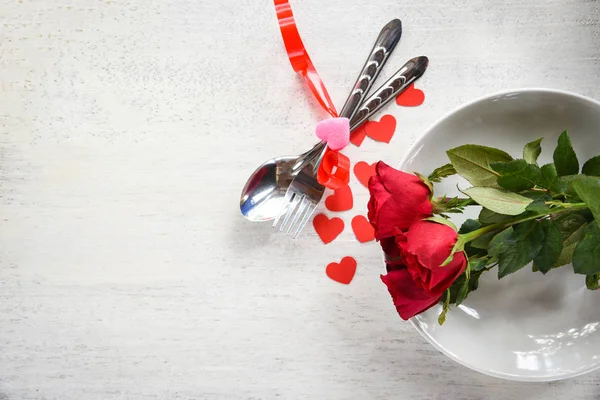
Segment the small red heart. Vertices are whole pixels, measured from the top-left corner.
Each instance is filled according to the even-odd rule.
[[[360,161],[355,164],[354,169],[354,173],[359,181],[366,187],[368,187],[368,182],[370,177],[376,174],[375,166],[376,162],[370,165],[364,161]]]
[[[374,229],[370,223],[367,218],[362,215],[356,215],[352,220],[351,225],[357,240],[361,243],[369,242],[375,239]]]
[[[367,134],[365,128],[369,121],[366,121],[366,122],[362,124],[354,131],[350,134],[350,142],[354,144],[354,145],[358,147],[361,145],[365,138]]]
[[[335,190],[333,194],[327,197],[325,201],[326,208],[331,211],[337,212],[346,211],[352,209],[353,205],[353,197],[352,192],[350,186],[347,185]]]
[[[314,217],[313,222],[313,226],[315,230],[323,242],[327,244],[331,242],[341,234],[344,229],[344,224],[343,220],[339,218],[335,218],[329,219],[325,214],[319,214]]]
[[[337,282],[344,284],[348,284],[352,281],[356,272],[357,262],[353,257],[347,256],[342,259],[340,263],[333,262],[327,265],[326,269],[326,273],[328,277]]]
[[[364,129],[367,135],[374,140],[381,142],[389,143],[394,135],[396,127],[396,120],[393,116],[388,114],[383,116],[379,121],[369,121],[366,125]]]
[[[419,89],[415,89],[412,83],[405,91],[398,95],[396,99],[396,103],[400,106],[411,107],[422,105],[425,99],[425,93]]]

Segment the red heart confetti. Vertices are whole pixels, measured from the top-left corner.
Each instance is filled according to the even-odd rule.
[[[314,217],[313,222],[313,226],[315,230],[323,242],[327,244],[331,242],[341,234],[344,229],[344,223],[342,219],[338,218],[334,218],[330,219],[324,214],[319,214]]]
[[[335,190],[334,193],[326,198],[325,203],[326,208],[331,211],[338,212],[346,211],[352,209],[353,205],[353,197],[352,192],[350,186],[347,185]]]
[[[355,259],[350,256],[345,256],[339,263],[333,262],[327,265],[326,269],[326,273],[328,277],[337,282],[344,284],[348,284],[352,281],[354,276],[356,272],[357,263]]]
[[[394,135],[396,127],[396,119],[391,115],[387,114],[382,117],[379,121],[369,121],[366,125],[364,129],[367,135],[374,140],[381,142],[389,143]]]
[[[425,93],[419,89],[415,89],[412,83],[404,92],[397,96],[396,101],[399,106],[412,107],[422,105],[425,99]]]
[[[374,229],[370,223],[365,216],[361,215],[356,215],[352,220],[351,225],[354,233],[357,239],[360,243],[364,243],[369,242],[375,239]]]
[[[355,164],[354,169],[354,173],[358,180],[366,187],[368,187],[368,182],[370,177],[376,174],[375,168],[376,162],[370,165],[364,161],[360,161]]]
[[[369,121],[366,121],[366,122],[362,124],[355,130],[350,134],[350,142],[354,144],[354,145],[358,147],[361,145],[365,138],[367,134],[367,132],[365,128]]]

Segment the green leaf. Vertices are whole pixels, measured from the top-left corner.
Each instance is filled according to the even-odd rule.
[[[481,224],[476,220],[471,219],[467,219],[462,225],[458,233],[463,234],[469,233],[481,228]],[[482,250],[474,247],[469,243],[465,243],[464,248],[465,253],[470,257],[471,256],[481,254]],[[483,248],[486,249],[487,247]]]
[[[487,250],[490,245],[491,240],[494,238],[497,232],[493,231],[495,232],[489,232],[480,236],[468,243],[471,246],[478,249]]]
[[[551,163],[552,164],[547,164],[541,167],[540,172],[541,170],[541,175],[539,185],[549,190],[554,191],[559,191],[556,185],[558,178],[558,174],[555,165]]]
[[[527,163],[537,165],[537,159],[541,153],[542,149],[541,148],[541,143],[544,138],[540,138],[525,145],[523,152],[523,158]]]
[[[490,187],[472,187],[462,192],[468,196],[476,202],[489,210],[506,215],[518,215],[526,211],[528,205],[532,203],[532,200],[518,194]]]
[[[569,264],[573,262],[573,254],[577,245],[583,238],[585,234],[585,229],[587,222],[584,220],[582,224],[576,227],[571,227],[574,229],[569,233],[561,231],[561,234],[563,238],[563,242],[562,249],[558,258],[552,268],[557,268]],[[559,230],[561,230],[560,226],[557,224]]]
[[[527,211],[531,212],[535,214],[546,214],[550,212],[550,207],[545,203],[548,201],[552,201],[552,196],[546,192],[533,191],[529,192],[522,193],[520,194],[533,200],[533,202],[527,207]]]
[[[442,178],[444,178],[456,174],[457,172],[453,166],[453,165],[449,163],[435,169],[428,177],[429,181],[434,182],[441,182]]]
[[[532,212],[536,214],[539,214],[548,213],[550,210],[549,206],[542,200],[535,200],[529,206],[528,205],[526,210]]]
[[[573,181],[572,186],[578,196],[582,199],[592,212],[597,223],[600,221],[600,177],[584,176],[580,176],[577,180]]]
[[[492,235],[492,238],[488,246],[488,254],[493,257],[497,257],[506,250],[505,247],[507,242],[511,240],[515,237],[515,233],[513,227],[509,227],[499,233]]]
[[[498,187],[497,180],[499,174],[490,167],[490,163],[510,161],[512,157],[504,151],[497,149],[484,146],[470,144],[454,148],[447,151],[448,156],[457,173],[469,181],[474,186],[483,186]]]
[[[491,258],[486,256],[485,257],[477,258],[471,258],[469,259],[470,269],[472,273],[482,271],[491,262]]]
[[[457,306],[461,304],[467,297],[469,292],[469,279],[466,279],[461,286],[457,294],[456,298],[455,303]]]
[[[541,222],[545,233],[545,236],[543,244],[539,252],[534,259],[534,264],[535,268],[544,274],[551,270],[558,260],[563,248],[563,238],[560,231],[554,222],[548,219]]]
[[[593,176],[599,176],[600,178],[600,155],[592,158],[585,163],[582,169],[582,173],[586,175]]]
[[[573,256],[573,267],[575,273],[587,275],[591,275],[600,273],[600,227],[596,224],[589,224],[585,230],[585,236],[576,247]]]
[[[452,223],[449,219],[438,217],[429,217],[424,219],[425,221],[429,221],[445,225],[451,227],[454,231],[455,229],[456,232],[457,228],[454,223]]]
[[[470,293],[478,289],[479,281],[479,279],[481,275],[486,270],[482,270],[476,273],[472,273],[469,282],[469,293]]]
[[[471,292],[477,290],[480,276],[486,269],[481,269],[476,271],[471,270],[471,271],[468,277],[468,270],[466,270],[454,281],[449,289],[450,293],[450,299],[449,303],[459,305],[466,299]],[[440,302],[443,304],[447,298],[443,295]]]
[[[579,229],[588,222],[582,215],[574,213],[569,213],[567,214],[559,215],[554,222],[559,230],[564,241],[568,241],[575,231]]]
[[[575,190],[574,191],[573,183],[578,180],[583,176],[581,175],[567,175],[559,177],[559,178],[555,186],[558,193],[563,194],[571,201],[579,201],[579,198]]]
[[[552,200],[552,196],[548,193],[546,191],[530,190],[532,191],[527,191],[520,193],[522,195],[534,201],[541,200],[546,201],[550,201]]]
[[[514,216],[509,216],[497,213],[490,210],[486,208],[482,208],[478,218],[482,225],[486,225],[510,221]]]
[[[440,326],[443,325],[446,319],[446,315],[449,309],[450,301],[450,290],[445,291],[445,298],[442,311],[439,316],[438,319],[438,323]]]
[[[521,269],[535,258],[541,249],[544,242],[544,230],[541,224],[534,220],[518,224],[514,226],[514,234],[504,240],[504,251],[499,255],[498,276],[498,280]]]
[[[507,162],[497,163],[492,163],[491,165],[492,169],[501,175],[497,180],[497,182],[501,187],[515,192],[519,192],[530,189],[537,185],[541,178],[541,170],[537,165],[529,164],[525,160],[520,159]]]
[[[480,228],[481,224],[477,220],[471,219],[467,219],[461,226],[460,230],[458,232],[459,234],[463,234],[471,232],[476,230]]]
[[[559,176],[571,175],[578,174],[579,170],[579,163],[567,131],[565,130],[560,136],[558,140],[558,145],[553,154],[554,162],[558,175]]]
[[[575,250],[579,242],[578,240],[576,242],[568,244],[563,243],[563,247],[558,259],[555,264],[552,268],[556,268],[572,263]],[[575,238],[579,237],[579,240],[583,238],[585,230],[585,226],[583,226],[575,232],[573,237]]]
[[[468,242],[465,246],[464,251],[467,257],[480,257],[485,255],[486,253],[486,249],[480,249],[473,246],[469,243]]]
[[[594,274],[592,275],[587,275],[586,278],[586,287],[590,290],[596,290],[600,289],[600,282],[599,284],[600,278],[600,274]]]
[[[431,195],[434,192],[433,185],[426,177],[418,173],[413,171],[413,173],[429,188]]]

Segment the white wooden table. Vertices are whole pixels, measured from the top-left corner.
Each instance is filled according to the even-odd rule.
[[[271,156],[300,152],[314,142],[314,123],[323,117],[288,64],[271,1],[147,0],[0,1],[0,399],[163,399],[453,399],[600,399],[600,373],[552,384],[511,383],[480,375],[447,359],[398,318],[379,276],[382,268],[377,244],[358,245],[349,229],[326,247],[310,228],[295,242],[274,232],[268,224],[250,224],[238,213],[239,190],[254,167]],[[503,89],[518,87],[552,87],[600,98],[600,2],[592,0],[424,0],[420,1],[298,0],[292,2],[303,39],[336,104],[341,105],[380,27],[394,16],[403,20],[404,34],[383,75],[388,75],[412,56],[428,55],[432,63],[419,85],[428,95],[423,107],[407,109],[393,105],[385,110],[397,118],[399,127],[390,146],[370,141],[347,152],[353,160],[397,162],[411,143],[434,121],[465,101]],[[348,287],[327,279],[324,265],[346,255],[353,255],[359,262],[357,276]],[[366,211],[367,192],[353,179],[356,207],[343,217],[348,225],[352,216]]]

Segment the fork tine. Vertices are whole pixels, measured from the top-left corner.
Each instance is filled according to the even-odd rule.
[[[293,194],[291,193],[286,192],[282,208],[276,218],[275,218],[272,227],[276,227],[281,218],[283,214],[287,213],[288,209],[288,208],[293,197]]]
[[[293,227],[294,228],[296,226],[297,222],[301,219],[310,203],[310,200],[305,197],[307,196],[302,196],[301,201],[296,211],[292,220],[288,226],[286,232],[287,235],[290,235]]]
[[[294,213],[303,196],[297,193],[293,193],[291,197],[290,201],[287,207],[287,211],[279,230],[282,231],[287,227],[288,222]]]
[[[316,204],[309,202],[309,205],[304,215],[304,216],[293,235],[293,238],[296,239],[304,228],[308,221],[316,210]]]

